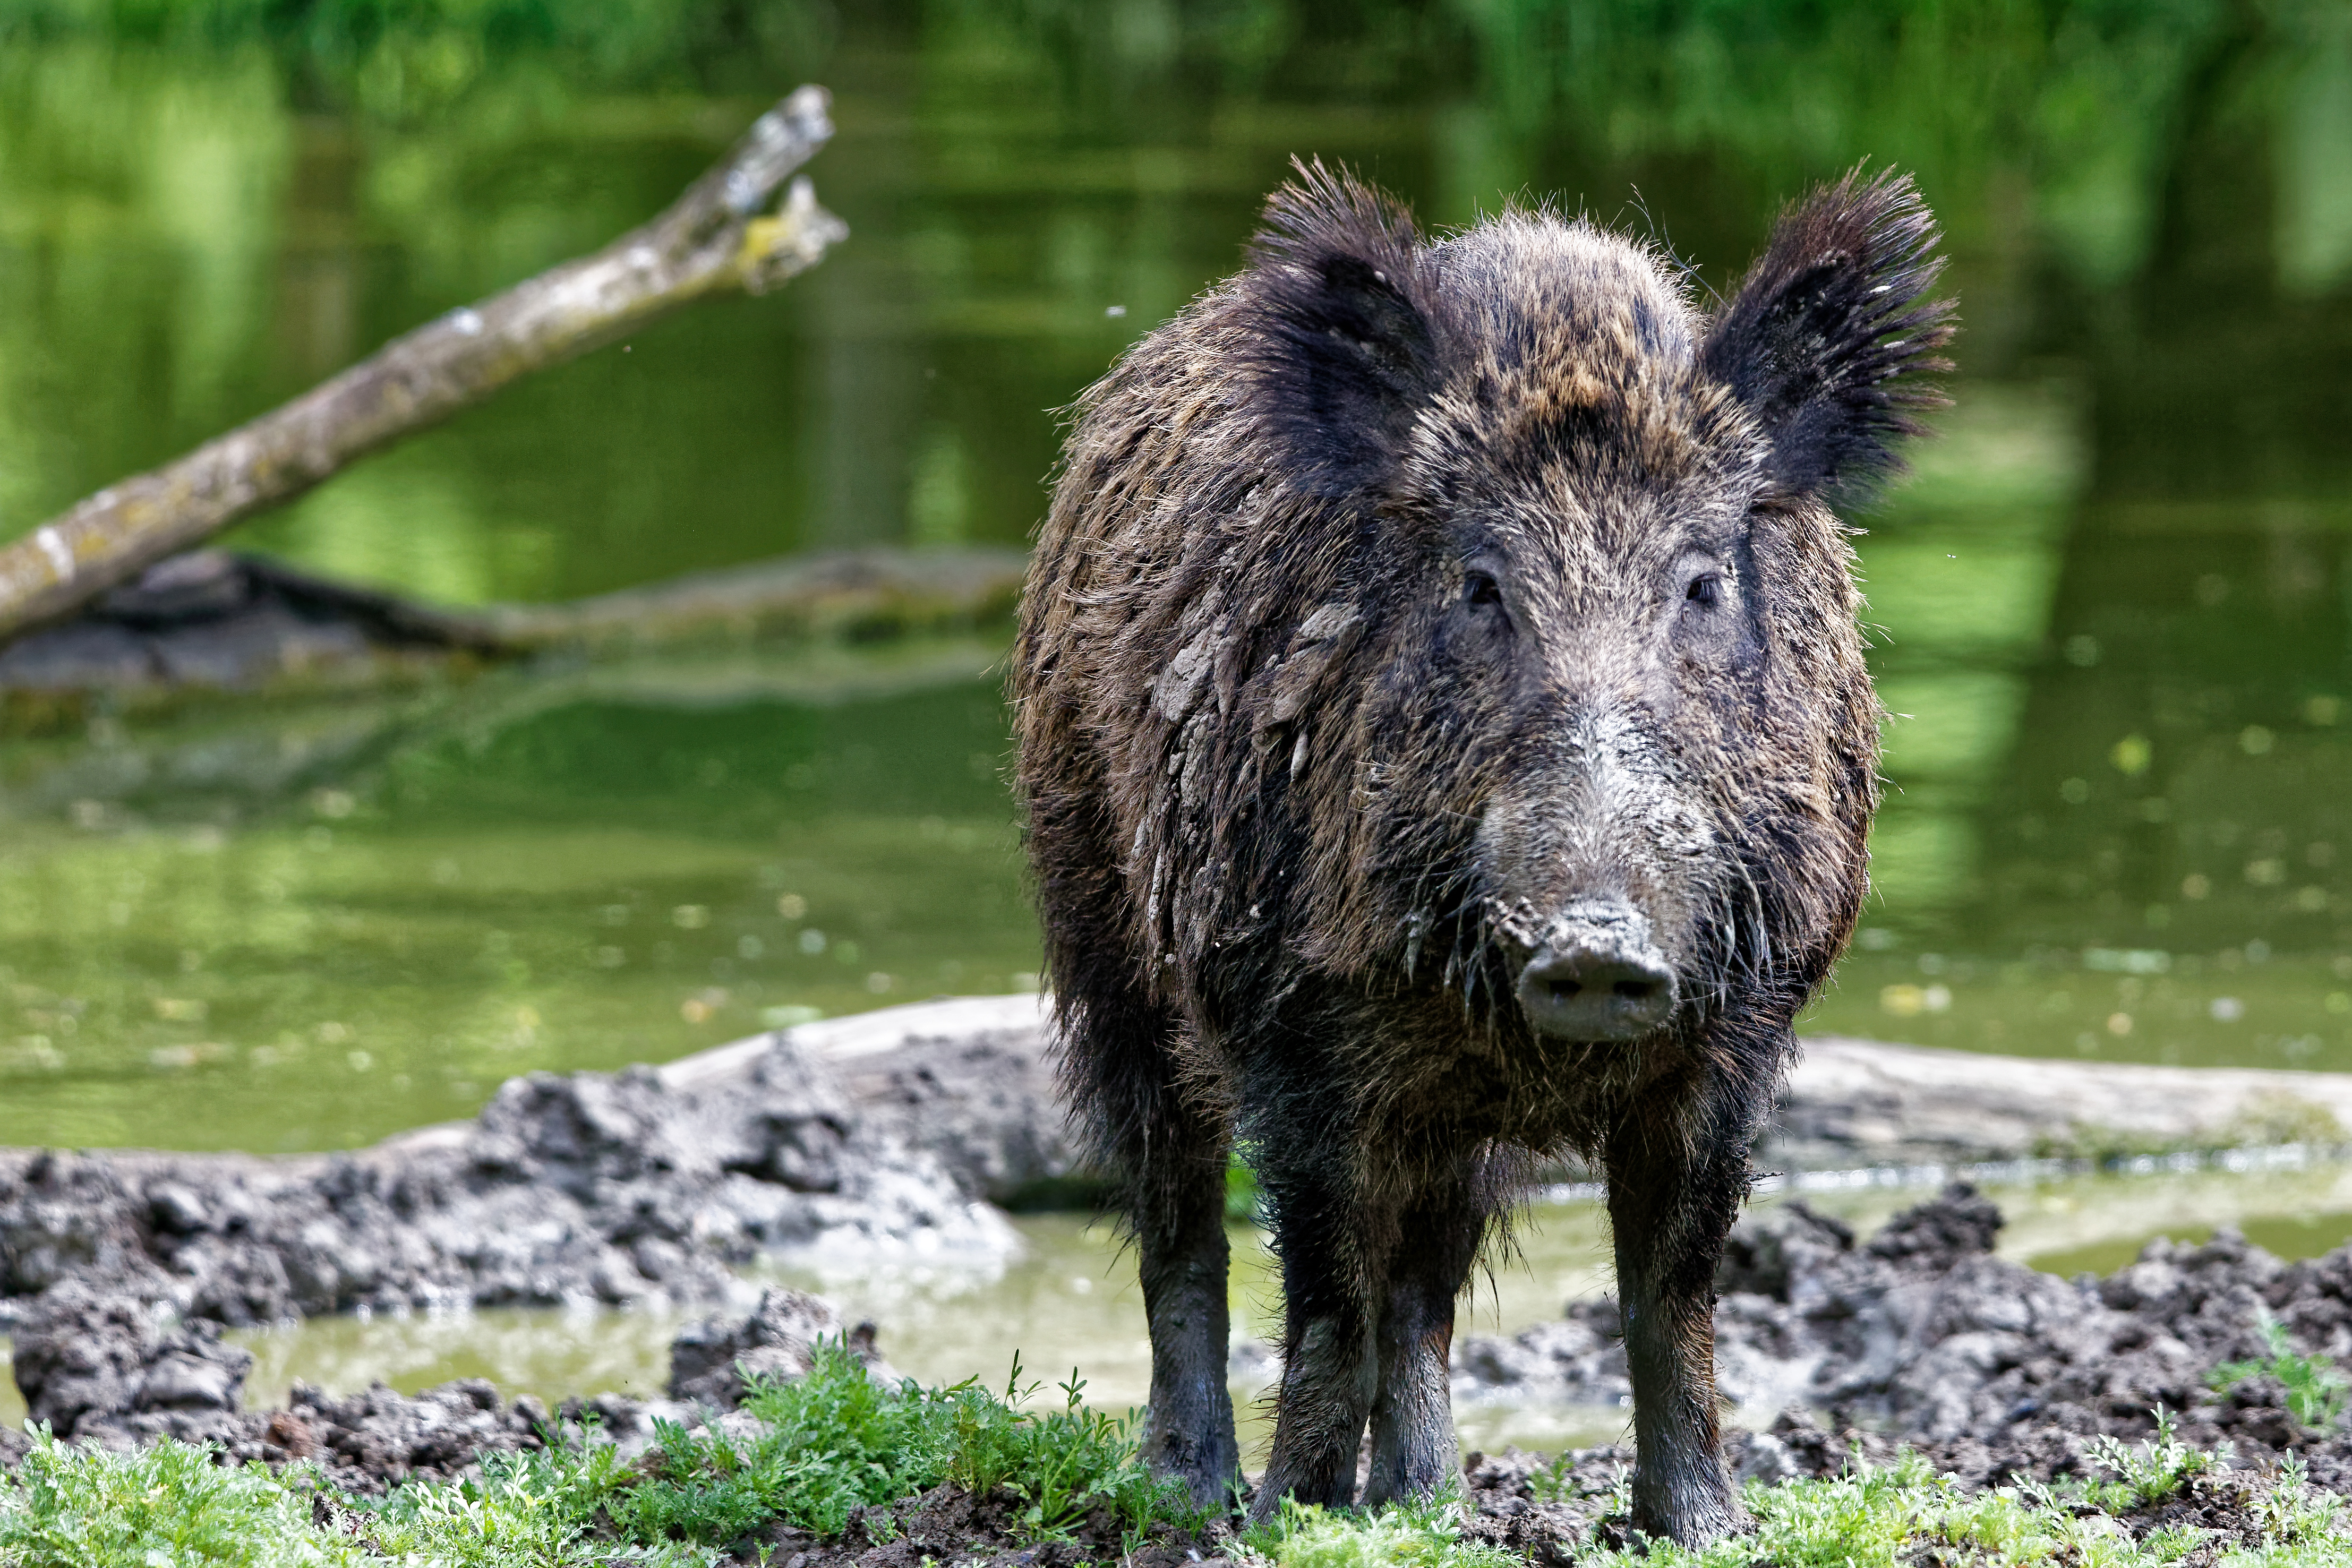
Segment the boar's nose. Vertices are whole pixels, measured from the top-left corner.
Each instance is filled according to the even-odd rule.
[[[1673,971],[1634,922],[1577,923],[1562,923],[1523,968],[1517,993],[1531,1026],[1540,1034],[1563,1040],[1597,1042],[1631,1040],[1663,1024],[1674,1010],[1677,993]]]

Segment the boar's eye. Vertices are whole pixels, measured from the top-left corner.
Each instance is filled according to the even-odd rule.
[[[1718,573],[1706,572],[1691,578],[1685,589],[1685,599],[1687,603],[1703,610],[1710,610],[1717,607],[1722,596],[1722,583]]]
[[[1503,601],[1498,583],[1494,577],[1483,571],[1472,570],[1465,574],[1464,585],[1464,601],[1474,606],[1499,606]]]

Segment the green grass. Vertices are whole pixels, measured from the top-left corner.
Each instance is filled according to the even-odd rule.
[[[2210,1453],[2180,1445],[2161,1416],[2158,1437],[2132,1447],[2112,1442],[2094,1448],[2093,1462],[2116,1479],[1966,1492],[1907,1449],[1887,1467],[1862,1467],[1840,1478],[1746,1488],[1743,1498],[1757,1528],[1696,1552],[1653,1542],[1583,1556],[1579,1568],[1874,1568],[1916,1564],[2079,1564],[2083,1568],[2164,1568],[2215,1544],[2208,1530],[2180,1523],[2152,1531],[2137,1542],[2116,1516],[2170,1498],[2227,1467],[2227,1451]],[[2289,1465],[2256,1508],[2264,1540],[2255,1550],[2229,1549],[2207,1559],[2218,1568],[2342,1568],[2352,1563],[2352,1539],[2343,1534],[2339,1499],[2310,1490],[2299,1465]]]
[[[1839,1478],[1746,1487],[1742,1498],[1755,1528],[1696,1552],[1640,1538],[1626,1524],[1631,1496],[1622,1483],[1601,1533],[1626,1545],[1591,1544],[1575,1556],[1578,1568],[1920,1568],[2048,1564],[2052,1568],[2160,1568],[2192,1561],[2224,1568],[2348,1568],[2352,1556],[2341,1498],[2313,1490],[2299,1459],[2289,1458],[2267,1490],[2252,1487],[2251,1510],[2262,1543],[2252,1551],[2225,1545],[2204,1527],[2174,1523],[2135,1537],[2123,1517],[2222,1479],[2231,1458],[2228,1450],[2200,1451],[2179,1441],[2169,1414],[2159,1411],[2156,1436],[2130,1446],[2111,1439],[2093,1445],[2089,1456],[2097,1476],[2058,1485],[2027,1485],[1969,1493],[1907,1449],[1885,1467],[1860,1466]],[[1499,1568],[1517,1559],[1460,1536],[1458,1505],[1444,1500],[1362,1514],[1287,1505],[1277,1521],[1245,1533],[1233,1554],[1267,1568]],[[1538,1500],[1559,1500],[1569,1492],[1557,1465],[1535,1477]]]
[[[167,1442],[131,1455],[59,1444],[42,1432],[16,1478],[0,1481],[0,1563],[11,1568],[347,1568],[385,1563],[436,1568],[714,1567],[722,1562],[761,1563],[778,1525],[836,1536],[857,1521],[878,1542],[902,1527],[894,1505],[945,1482],[1005,1500],[1008,1533],[1026,1543],[1075,1540],[1081,1522],[1107,1511],[1126,1557],[1158,1524],[1194,1532],[1207,1522],[1177,1489],[1138,1467],[1133,1420],[1086,1410],[1075,1373],[1058,1407],[1022,1408],[1038,1390],[1013,1375],[1002,1396],[968,1383],[946,1389],[877,1386],[838,1345],[823,1347],[805,1380],[759,1385],[747,1406],[767,1425],[739,1436],[662,1427],[656,1448],[629,1463],[612,1446],[574,1440],[540,1452],[488,1456],[465,1482],[411,1482],[375,1500],[336,1494],[311,1467],[221,1466],[208,1448]],[[2091,1444],[2092,1477],[1969,1493],[1912,1452],[1831,1479],[1744,1490],[1754,1530],[1695,1552],[1642,1539],[1628,1527],[1629,1493],[1622,1481],[1578,1568],[1893,1568],[2047,1563],[2053,1568],[2352,1568],[2352,1542],[2342,1499],[2315,1490],[2294,1458],[2268,1482],[2231,1470],[2231,1453],[2184,1445],[2161,1410],[2156,1435],[2137,1444]],[[1380,1510],[1338,1511],[1292,1504],[1223,1548],[1251,1568],[1508,1568],[1517,1558],[1463,1535],[1460,1500],[1444,1498]],[[2135,1534],[2127,1521],[2193,1490],[2252,1521],[2261,1543],[2249,1551],[2188,1522]],[[1566,1471],[1557,1464],[1538,1476],[1539,1498],[1567,1498]]]
[[[767,1427],[739,1437],[662,1425],[656,1448],[631,1463],[608,1444],[571,1441],[538,1452],[484,1456],[478,1478],[454,1483],[412,1481],[374,1500],[334,1494],[310,1467],[221,1466],[206,1447],[166,1442],[131,1455],[58,1443],[42,1430],[17,1479],[0,1479],[0,1563],[9,1568],[327,1568],[386,1562],[446,1568],[562,1568],[620,1563],[707,1568],[729,1553],[758,1560],[757,1540],[778,1524],[835,1536],[861,1507],[901,1501],[950,1480],[982,1495],[1005,1490],[1010,1534],[1031,1543],[1068,1538],[1094,1510],[1107,1510],[1131,1550],[1158,1523],[1194,1531],[1204,1521],[1180,1487],[1151,1476],[1137,1464],[1133,1420],[1084,1409],[1075,1373],[1060,1408],[1024,1409],[1018,1363],[1003,1398],[969,1382],[948,1389],[883,1388],[839,1345],[820,1345],[810,1375],[797,1383],[760,1383],[745,1404]],[[887,1535],[888,1517],[866,1516],[868,1535]]]
[[[15,1568],[157,1568],[200,1564],[236,1568],[320,1568],[364,1562],[356,1542],[313,1527],[316,1472],[295,1467],[276,1477],[264,1469],[218,1467],[207,1448],[167,1441],[131,1455],[60,1445],[41,1431],[13,1483],[0,1485],[0,1561]]]
[[[369,1557],[440,1568],[571,1568],[620,1562],[704,1568],[719,1561],[716,1551],[657,1534],[632,1536],[625,1529],[611,1532],[619,1539],[599,1539],[599,1512],[633,1492],[635,1478],[611,1445],[484,1457],[478,1481],[404,1484],[381,1501],[357,1503],[346,1499],[334,1523],[369,1549]]]
[[[2223,1364],[2212,1369],[2210,1385],[2226,1394],[2252,1379],[2267,1376],[2275,1379],[2284,1386],[2287,1409],[2296,1421],[2310,1431],[2326,1434],[2336,1428],[2343,1414],[2347,1396],[2352,1396],[2352,1380],[2326,1355],[2306,1355],[2293,1350],[2287,1328],[2266,1310],[2260,1310],[2256,1320],[2269,1354],[2261,1358]]]
[[[1013,1406],[1034,1395],[1037,1385],[1023,1386],[1017,1355],[1003,1401],[968,1386],[949,1392],[954,1402],[954,1440],[949,1477],[981,1496],[1009,1487],[1025,1504],[1020,1519],[1036,1539],[1063,1538],[1092,1508],[1108,1508],[1130,1549],[1156,1521],[1195,1531],[1207,1522],[1181,1484],[1152,1476],[1136,1462],[1139,1413],[1115,1417],[1082,1406],[1084,1384],[1074,1367],[1070,1379],[1056,1385],[1066,1397],[1063,1409],[1026,1413]]]
[[[1364,1512],[1334,1511],[1286,1500],[1278,1517],[1244,1532],[1237,1554],[1278,1568],[1512,1568],[1522,1560],[1496,1548],[1460,1540],[1458,1502],[1443,1499]]]

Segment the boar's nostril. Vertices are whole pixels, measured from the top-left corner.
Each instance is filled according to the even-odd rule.
[[[1518,991],[1521,1005],[1537,1032],[1560,1039],[1598,1041],[1632,1039],[1661,1025],[1673,1011],[1676,994],[1672,971],[1654,949],[1599,944],[1552,944],[1535,955],[1522,973]]]

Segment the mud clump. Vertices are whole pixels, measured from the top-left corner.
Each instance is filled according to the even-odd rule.
[[[809,1373],[816,1344],[824,1340],[839,1340],[878,1382],[895,1385],[899,1378],[876,1351],[876,1325],[868,1321],[848,1328],[829,1301],[805,1292],[771,1288],[747,1317],[718,1315],[688,1327],[673,1341],[667,1392],[674,1399],[728,1412],[739,1407],[752,1381],[764,1377],[794,1381]]]
[[[654,1070],[521,1077],[507,1082],[474,1123],[417,1133],[356,1154],[276,1160],[232,1156],[0,1153],[0,1333],[16,1329],[44,1294],[69,1281],[149,1309],[236,1327],[334,1312],[499,1305],[722,1301],[733,1287],[730,1269],[761,1251],[800,1248],[1004,1254],[1016,1244],[962,1148],[933,1149],[898,1105],[871,1110],[852,1101],[825,1064],[778,1037],[745,1073],[701,1091],[673,1088]]]
[[[2333,1490],[2352,1487],[2352,1440],[2314,1430],[2295,1420],[2275,1379],[2252,1377],[2224,1395],[2210,1385],[2217,1364],[2265,1357],[2264,1315],[2284,1325],[2297,1354],[2352,1357],[2352,1249],[2286,1264],[2226,1228],[2199,1246],[2153,1240],[2134,1263],[2107,1278],[2059,1279],[1993,1254],[2002,1218],[1991,1201],[1958,1184],[1859,1242],[1850,1228],[1797,1200],[1752,1217],[1735,1231],[1719,1273],[1715,1333],[1719,1386],[1745,1409],[1790,1412],[1763,1431],[1733,1434],[1729,1445],[1740,1476],[1769,1480],[1836,1473],[1854,1450],[1874,1459],[1906,1443],[1971,1486],[2082,1473],[2085,1442],[2100,1434],[2135,1440],[2152,1433],[2158,1406],[2178,1414],[2180,1440],[2204,1448],[2230,1440],[2243,1461],[2266,1464],[2291,1451],[2304,1456],[2315,1483]],[[1620,1404],[1629,1391],[1613,1301],[1576,1302],[1563,1318],[1507,1340],[1470,1339],[1455,1357],[1455,1399],[1467,1402]]]
[[[1578,1550],[1595,1538],[1623,1545],[1622,1524],[1622,1489],[1633,1468],[1633,1453],[1630,1447],[1610,1446],[1562,1454],[1557,1461],[1514,1448],[1491,1456],[1475,1451],[1465,1456],[1465,1538],[1510,1551],[1544,1568],[1568,1568]]]
[[[235,1436],[242,1385],[253,1362],[250,1354],[221,1343],[219,1324],[202,1320],[178,1322],[129,1297],[101,1293],[75,1280],[45,1294],[38,1312],[22,1325],[13,1349],[14,1374],[32,1422],[46,1422],[58,1434],[133,1442],[164,1436],[186,1441],[226,1440]]]

